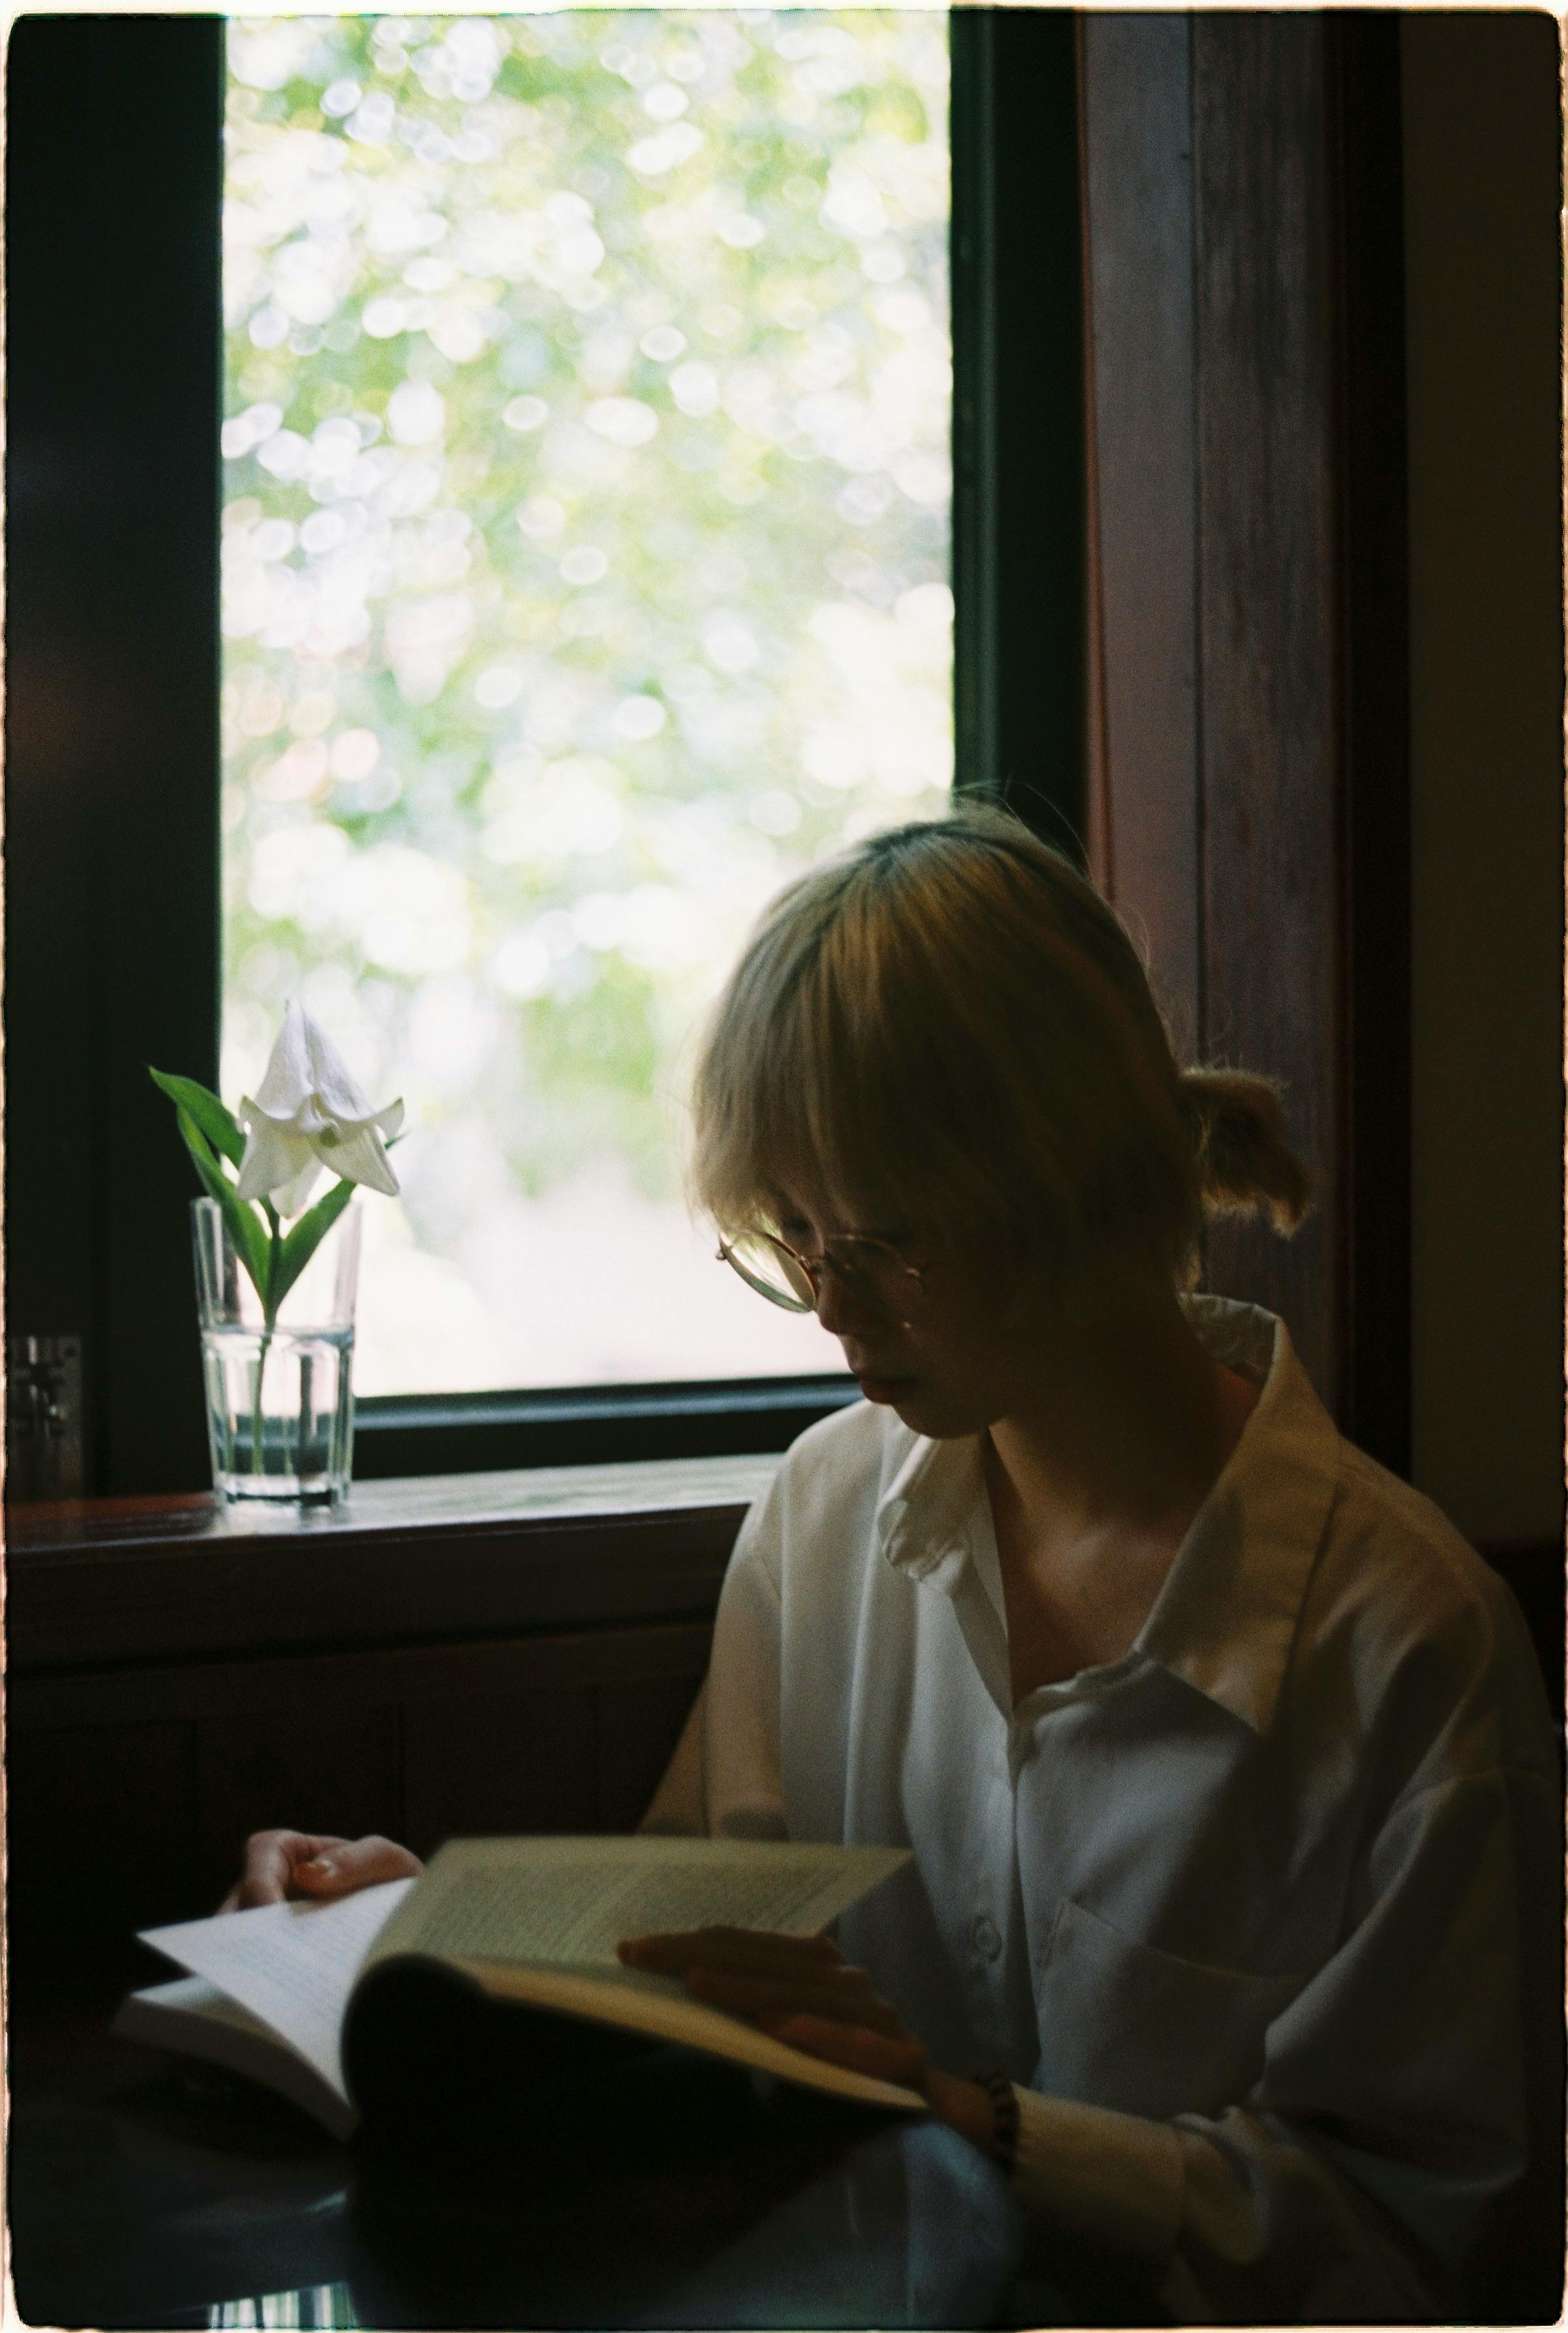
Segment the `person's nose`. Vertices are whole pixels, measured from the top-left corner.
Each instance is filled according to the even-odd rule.
[[[851,1286],[826,1258],[815,1276],[816,1313],[821,1325],[830,1333],[844,1338],[860,1332],[872,1320],[872,1311],[864,1297]]]

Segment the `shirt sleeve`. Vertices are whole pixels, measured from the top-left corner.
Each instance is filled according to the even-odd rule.
[[[787,1836],[779,1745],[780,1599],[778,1580],[778,1494],[774,1489],[748,1512],[727,1570],[717,1611],[709,1674],[641,1827],[644,1832],[742,1839],[783,1839]]]
[[[1432,2319],[1460,2310],[1464,2273],[1489,2217],[1517,2194],[1527,2160],[1551,2163],[1551,2125],[1561,2106],[1560,2011],[1550,1902],[1531,1904],[1530,1888],[1555,1867],[1555,1815],[1548,1778],[1529,1772],[1487,1774],[1423,1789],[1398,1803],[1382,1828],[1367,1863],[1368,1902],[1343,1944],[1268,2029],[1263,2076],[1247,2098],[1214,2116],[1182,2115],[1167,2123],[1021,2091],[1016,2189],[1033,2222],[1134,2252],[1164,2271],[1163,2299],[1180,2321]]]

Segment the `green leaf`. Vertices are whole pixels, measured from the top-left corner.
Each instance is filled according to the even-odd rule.
[[[215,1150],[237,1166],[242,1161],[246,1138],[234,1117],[218,1097],[195,1080],[164,1073],[149,1067],[149,1075],[161,1090],[189,1115]]]
[[[270,1322],[274,1308],[270,1305],[268,1284],[274,1251],[259,1220],[248,1204],[240,1201],[234,1188],[224,1174],[197,1125],[183,1106],[177,1104],[177,1122],[206,1194],[221,1207],[237,1254],[250,1277]]]
[[[327,1195],[305,1212],[273,1251],[272,1282],[270,1295],[274,1315],[323,1238],[342,1214],[359,1186],[349,1180],[340,1180]]]

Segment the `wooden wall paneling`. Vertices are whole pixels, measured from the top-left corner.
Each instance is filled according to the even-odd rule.
[[[1338,960],[1336,640],[1334,423],[1324,28],[1317,14],[1223,12],[1191,17],[1192,64],[1204,991],[1203,1049],[1211,1059],[1287,1073],[1286,1121],[1320,1185],[1317,1213],[1292,1243],[1244,1222],[1215,1225],[1209,1244],[1209,1285],[1266,1303],[1284,1315],[1314,1382],[1332,1407],[1339,1392],[1334,1272],[1341,1228],[1334,1168],[1341,1139],[1337,1068],[1341,969]]]
[[[273,1685],[274,1705],[244,1714],[204,1717],[196,1725],[195,1910],[210,1909],[236,1875],[244,1839],[254,1830],[286,1824],[304,1830],[350,1837],[378,1833],[397,1838],[403,1817],[400,1711],[384,1700],[359,1707],[329,1691],[302,1696],[282,1676]]]
[[[620,1831],[634,1828],[651,1797],[706,1668],[711,1630],[700,1626],[618,1631],[502,1646],[444,1648],[432,1656],[404,1704],[405,1816],[406,1842],[422,1853],[448,1836],[497,1832]]]
[[[1102,639],[1104,818],[1097,877],[1145,951],[1181,1058],[1194,1058],[1202,1025],[1198,742],[1190,100],[1191,19],[1181,14],[1085,14],[1081,62],[1098,609],[1090,613]]]
[[[123,1726],[149,1722],[244,1720],[302,1710],[362,1712],[383,1706],[404,1707],[416,1699],[553,1687],[573,1688],[653,1676],[699,1675],[705,1667],[712,1623],[706,1619],[686,1623],[534,1635],[465,1643],[349,1649],[330,1654],[14,1677],[8,1685],[7,1717],[11,1738],[91,1725]]]
[[[129,1935],[139,1925],[175,1915],[190,1902],[194,1824],[194,1762],[191,1727],[177,1722],[143,1722],[110,1726],[84,1723],[30,1733],[13,1722],[9,1724],[6,1757],[7,1809],[6,1930],[10,1948],[28,1959],[43,1948],[67,1952]]]
[[[689,1663],[667,1675],[639,1678],[600,1685],[596,1692],[597,1791],[598,1828],[611,1834],[634,1831],[647,1809],[668,1764],[705,1673],[706,1657],[694,1671]]]
[[[597,1817],[596,1696],[591,1685],[546,1687],[520,1680],[515,1685],[423,1696],[404,1709],[404,1839],[417,1854],[427,1855],[447,1837],[592,1831]]]
[[[449,1835],[631,1829],[644,1810],[706,1666],[711,1628],[704,1621],[454,1645],[376,1648],[323,1656],[20,1677],[8,1695],[11,1864],[8,1910],[12,1938],[57,1949],[210,1909],[232,1877],[238,1846],[250,1830],[275,1824],[354,1833],[378,1829],[425,1853]]]
[[[1281,1310],[1315,1379],[1353,1437],[1401,1472],[1409,1456],[1409,729],[1398,24],[1386,15],[1225,12],[1182,16],[1096,14],[1083,19],[1084,138],[1094,444],[1101,880],[1148,948],[1180,1049],[1283,1076],[1288,1122],[1319,1176],[1319,1213],[1291,1248],[1253,1227],[1216,1226],[1208,1249],[1208,1283]]]

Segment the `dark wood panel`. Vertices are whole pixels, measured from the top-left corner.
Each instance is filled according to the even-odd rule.
[[[597,1793],[598,1827],[609,1833],[630,1832],[641,1821],[668,1764],[705,1672],[706,1657],[700,1663],[662,1676],[640,1678],[598,1688],[596,1697]]]
[[[31,1733],[91,1724],[129,1725],[154,1716],[168,1722],[262,1718],[275,1711],[329,1710],[358,1712],[460,1695],[621,1684],[644,1679],[699,1675],[705,1669],[712,1625],[706,1619],[687,1624],[599,1630],[462,1644],[443,1644],[322,1655],[20,1676],[8,1688],[7,1714],[12,1728]]]
[[[1209,1243],[1209,1284],[1282,1312],[1315,1385],[1332,1407],[1338,1395],[1334,1269],[1341,1231],[1335,1167],[1341,1138],[1337,1075],[1340,978],[1335,842],[1337,788],[1335,549],[1324,32],[1316,14],[1201,13],[1191,19],[1199,493],[1204,1051],[1211,1059],[1286,1075],[1289,1129],[1319,1181],[1318,1213],[1289,1245],[1248,1223],[1217,1224]]]
[[[1198,728],[1190,19],[1174,14],[1087,14],[1083,20],[1083,95],[1094,456],[1096,592],[1102,684],[1103,816],[1098,823],[1097,878],[1150,958],[1155,991],[1183,1060],[1196,1056],[1201,1021],[1198,790]]]
[[[195,1856],[199,1908],[210,1908],[231,1883],[239,1867],[244,1840],[253,1831],[286,1823],[300,1829],[347,1837],[378,1833],[397,1837],[403,1813],[399,1710],[394,1705],[344,1706],[335,1695],[300,1696],[289,1677],[273,1675],[272,1707],[200,1720],[196,1725],[196,1793]]]
[[[211,1909],[233,1877],[246,1835],[281,1825],[353,1836],[379,1830],[426,1853],[448,1835],[631,1829],[646,1808],[706,1666],[711,1631],[707,1622],[311,1656],[20,1677],[10,1693],[11,1934],[31,1947],[63,1948]]]
[[[1285,1078],[1289,1123],[1320,1179],[1319,1216],[1290,1249],[1254,1227],[1217,1226],[1207,1253],[1209,1284],[1282,1310],[1315,1378],[1352,1437],[1401,1472],[1409,1452],[1409,721],[1398,19],[1389,14],[1216,12],[1193,15],[1103,14],[1084,19],[1084,106],[1095,435],[1099,874],[1136,935],[1147,942],[1180,1048]]]
[[[597,1828],[596,1695],[592,1686],[544,1688],[519,1687],[422,1699],[404,1712],[405,1842],[425,1856],[450,1836],[588,1832]]]
[[[44,1939],[80,1948],[193,1907],[194,1787],[190,1728],[177,1723],[146,1723],[111,1726],[81,1725],[32,1733],[10,1724],[7,1743],[7,1931],[12,1945],[24,1950]]]

